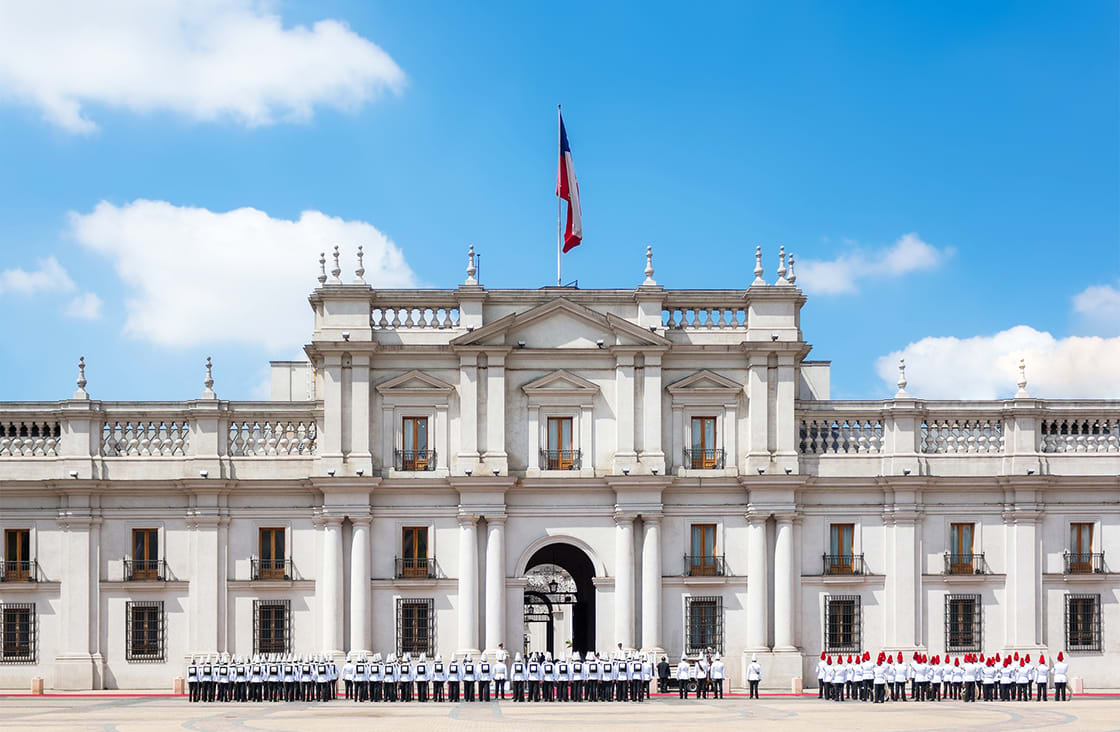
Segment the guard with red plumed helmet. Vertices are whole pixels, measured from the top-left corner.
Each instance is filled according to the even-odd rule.
[[[1067,685],[1069,669],[1069,665],[1066,661],[1062,652],[1060,650],[1053,668],[1053,673],[1055,696],[1055,701],[1067,701]]]
[[[1037,692],[1037,701],[1048,701],[1048,685],[1050,670],[1045,658],[1044,654],[1040,654],[1038,663],[1034,670],[1034,680],[1036,684]]]
[[[822,651],[817,666],[818,696],[819,700],[825,698],[825,684],[824,682],[827,665],[825,661],[827,655]]]

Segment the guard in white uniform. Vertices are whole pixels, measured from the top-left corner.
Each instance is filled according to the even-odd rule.
[[[690,665],[685,657],[682,656],[676,668],[676,677],[678,685],[679,695],[680,699],[688,699],[688,686],[690,678]]]
[[[1067,686],[1069,670],[1069,664],[1065,661],[1063,653],[1059,651],[1056,662],[1053,667],[1053,675],[1055,696],[1055,701],[1067,701]]]
[[[1040,654],[1039,660],[1035,670],[1035,680],[1037,691],[1037,701],[1048,701],[1048,685],[1050,670],[1046,662],[1044,654]]]
[[[758,689],[761,678],[761,666],[758,661],[756,654],[752,654],[752,658],[750,663],[747,668],[747,679],[749,686],[749,699],[755,699],[759,698],[758,693]]]

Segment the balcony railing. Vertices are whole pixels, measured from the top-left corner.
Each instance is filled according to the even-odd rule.
[[[540,452],[540,469],[545,470],[581,470],[581,450],[546,450],[542,449]]]
[[[946,552],[944,556],[944,575],[980,575],[987,574],[984,553],[965,553],[959,554]]]
[[[435,578],[435,562],[434,558],[424,557],[395,557],[395,579],[410,578],[426,578],[430,579]]]
[[[34,559],[29,561],[19,560],[4,560],[0,565],[0,582],[36,582],[40,581],[40,574],[38,564]]]
[[[165,560],[138,560],[126,558],[124,562],[124,581],[163,581],[167,579],[166,565]]]
[[[294,577],[292,559],[261,559],[253,557],[251,561],[251,580],[290,580]]]
[[[726,576],[726,568],[724,556],[707,555],[684,555],[684,576]]]
[[[436,450],[394,450],[394,469],[400,471],[433,471],[436,467]]]
[[[827,576],[861,576],[866,574],[863,554],[823,554],[822,558],[823,562],[823,574]]]
[[[1105,572],[1104,563],[1104,553],[1076,553],[1066,552],[1064,555],[1064,574],[1101,574]]]
[[[712,470],[724,468],[724,449],[684,449],[685,466],[691,469]]]

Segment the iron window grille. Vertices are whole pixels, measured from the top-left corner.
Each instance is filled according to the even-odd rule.
[[[400,471],[434,471],[436,468],[436,450],[394,450],[395,463],[394,469]]]
[[[253,557],[251,561],[251,580],[292,580],[294,576],[293,564],[291,559],[264,559]]]
[[[945,599],[945,643],[947,651],[958,652],[978,652],[982,650],[982,603],[980,594],[946,594]]]
[[[140,560],[125,558],[124,563],[124,581],[165,581],[167,577],[165,560]]]
[[[163,601],[128,601],[126,605],[126,661],[133,662],[153,661],[162,662],[165,658],[165,618]]]
[[[0,644],[0,663],[36,663],[37,619],[35,603],[0,603],[0,623],[2,623],[2,644]]]
[[[690,469],[713,470],[723,469],[725,465],[725,451],[722,449],[701,449],[684,449],[685,465]]]
[[[1066,594],[1065,611],[1066,649],[1070,651],[1083,651],[1098,652],[1102,651],[1101,630],[1101,607],[1100,594]]]
[[[553,450],[541,449],[539,467],[543,470],[581,470],[581,450],[576,449],[572,450]]]
[[[861,597],[857,595],[829,595],[825,597],[826,653],[854,653],[862,651],[862,618]]]
[[[0,563],[0,582],[36,582],[41,580],[39,567],[37,561],[33,560],[5,560]]]
[[[822,555],[823,567],[823,574],[829,576],[861,576],[866,574],[863,554],[826,554]]]
[[[291,644],[291,600],[254,600],[253,607],[254,633],[254,654],[290,654]]]
[[[1104,573],[1104,553],[1082,553],[1066,552],[1064,555],[1064,574],[1099,574]]]
[[[433,579],[436,577],[435,568],[435,559],[428,557],[398,557],[395,558],[395,579],[410,578],[420,578]]]
[[[723,630],[723,598],[718,596],[685,597],[685,652],[687,656],[704,653],[708,648],[723,654],[724,637]]]
[[[725,557],[721,555],[684,555],[684,576],[726,576],[726,570]]]
[[[434,654],[434,640],[435,636],[434,623],[434,600],[430,598],[397,598],[396,613],[397,624],[396,643],[398,656],[407,653],[417,656],[422,653],[430,655]]]
[[[944,556],[944,575],[978,575],[987,574],[984,553],[955,553],[947,552]]]

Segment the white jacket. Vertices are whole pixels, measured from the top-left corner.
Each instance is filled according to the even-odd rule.
[[[747,681],[757,681],[761,680],[761,665],[756,662],[751,662],[747,668]]]
[[[1043,684],[1047,683],[1050,671],[1049,666],[1039,663],[1035,669],[1035,679],[1037,683]]]
[[[1054,683],[1066,683],[1068,679],[1068,671],[1069,667],[1068,663],[1063,660],[1055,662],[1053,667]]]

